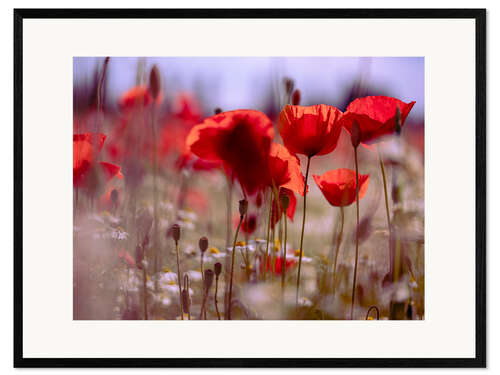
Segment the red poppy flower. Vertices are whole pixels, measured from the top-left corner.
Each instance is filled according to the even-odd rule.
[[[249,235],[253,234],[255,231],[257,227],[257,215],[253,214],[250,214],[244,219],[241,225],[241,230],[245,233]],[[238,220],[239,222],[239,218],[238,216]]]
[[[194,171],[209,171],[220,168],[223,164],[219,161],[214,161],[202,159],[198,157],[188,150],[185,150],[179,157],[176,162],[176,167],[178,170],[185,169],[190,169]]]
[[[269,181],[268,162],[270,148],[274,133],[272,123],[266,115],[256,110],[237,110],[224,112],[208,118],[202,123],[192,128],[186,140],[186,145],[194,154],[203,159],[215,161],[222,161],[226,170],[230,170],[233,177],[239,181],[242,187],[248,194],[252,194],[264,186]]]
[[[340,120],[342,116],[342,112],[335,107],[322,104],[311,106],[286,105],[279,115],[278,128],[286,148],[293,154],[303,154],[309,157],[316,155],[321,155],[328,154],[336,148],[337,142],[340,135],[341,127]]]
[[[347,206],[356,201],[356,172],[352,170],[343,168],[329,171],[320,176],[313,175],[314,180],[329,203],[334,206]],[[361,199],[365,194],[367,190],[369,181],[369,175],[359,175],[359,198]]]
[[[193,189],[189,189],[182,193],[180,199],[182,203],[181,207],[185,204],[186,207],[194,211],[202,214],[207,212],[209,206],[209,202],[208,198],[204,192],[199,190]]]
[[[350,133],[353,121],[355,120],[359,123],[361,131],[361,143],[367,143],[374,142],[380,137],[394,133],[396,125],[395,119],[398,106],[401,114],[401,126],[403,126],[408,115],[415,103],[415,101],[408,103],[402,101],[391,97],[381,96],[369,96],[356,99],[350,103],[342,118],[342,124]]]
[[[282,270],[282,258],[283,257],[279,256],[275,258],[275,274],[281,274]],[[285,266],[286,272],[287,272],[297,264],[297,261],[293,258],[289,258],[287,257]],[[272,270],[272,257],[268,257],[267,262],[267,270],[268,272]],[[264,263],[263,261],[260,265],[260,272],[262,273],[264,269]]]
[[[174,103],[174,112],[176,117],[188,123],[196,124],[202,121],[202,117],[201,110],[199,106],[198,102],[194,97],[187,93],[180,93],[177,97]]]
[[[303,196],[305,182],[301,171],[299,159],[293,155],[283,146],[277,143],[272,143],[269,158],[269,166],[271,181],[270,186],[278,188],[282,187],[293,191]]]
[[[106,137],[104,134],[95,134],[88,133],[84,134],[75,134],[73,137],[73,182],[74,186],[89,187],[89,183],[94,179],[89,178],[92,174],[91,172],[95,171],[107,181],[108,181],[114,177],[122,178],[121,169],[118,165],[100,161],[96,163],[95,160],[97,155],[100,151]]]
[[[128,110],[137,108],[141,106],[147,106],[151,104],[153,100],[153,96],[147,86],[135,86],[127,91],[120,97],[119,101],[119,105],[122,110]],[[161,103],[162,99],[161,92],[156,99],[156,104]]]

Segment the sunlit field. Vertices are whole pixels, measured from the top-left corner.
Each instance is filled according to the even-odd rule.
[[[394,320],[424,320],[424,155],[423,58],[74,58],[73,125],[73,274],[73,318],[107,320]]]

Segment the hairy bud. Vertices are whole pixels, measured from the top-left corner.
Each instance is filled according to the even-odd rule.
[[[248,205],[248,201],[245,199],[239,201],[239,212],[242,217],[247,213]]]
[[[151,70],[149,78],[149,90],[154,99],[157,99],[160,93],[161,87],[161,82],[160,73],[158,68],[155,64]]]
[[[294,91],[292,97],[292,105],[300,105],[301,97],[301,91],[297,89],[297,90]]]
[[[204,277],[203,279],[204,289],[207,293],[208,291],[212,285],[214,278],[214,271],[210,269],[206,269],[204,272]]]
[[[287,194],[283,194],[285,195],[280,196],[281,207],[286,211],[287,210],[289,206],[290,200],[289,196]]]
[[[354,148],[357,148],[361,142],[361,129],[359,123],[355,120],[354,120],[351,127],[351,142]]]
[[[215,263],[214,268],[215,274],[217,277],[221,274],[222,270],[222,264],[220,262],[216,262],[218,263]]]
[[[176,243],[177,242],[178,242],[180,238],[181,233],[180,226],[177,224],[173,224],[172,227],[172,236]]]
[[[208,247],[208,241],[207,237],[201,237],[199,240],[199,247],[202,253],[206,251]]]

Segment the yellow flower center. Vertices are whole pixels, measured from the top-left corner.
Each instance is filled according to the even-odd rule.
[[[220,253],[219,249],[216,248],[216,247],[212,247],[209,249],[209,253],[214,254],[218,254]]]

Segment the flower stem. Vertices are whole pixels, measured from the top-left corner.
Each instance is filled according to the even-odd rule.
[[[228,189],[226,197],[226,246],[227,248],[230,244],[231,234],[231,229],[232,207],[232,200],[233,184],[230,176],[228,176],[227,179],[227,187]]]
[[[235,249],[239,231],[243,220],[244,219],[244,215],[240,215],[240,218],[238,226],[235,233],[233,245],[232,256],[231,266],[230,279],[229,291],[228,306],[227,316],[228,320],[231,320],[232,294],[233,280],[234,270],[234,266],[235,254],[236,250]]]
[[[298,270],[297,280],[296,297],[296,307],[298,307],[298,303],[300,283],[301,268],[303,251],[303,242],[305,225],[306,217],[306,207],[307,187],[308,177],[310,165],[311,156],[308,156],[307,163],[305,179],[304,193],[303,208],[303,214],[302,227],[300,245],[299,261]]]
[[[215,288],[214,301],[216,311],[218,320],[221,320],[220,314],[218,308],[217,296],[218,290],[218,286],[219,276],[216,276],[215,284]]]
[[[269,205],[268,223],[267,232],[266,249],[264,263],[263,279],[265,282],[266,278],[267,267],[268,257],[269,243],[270,231],[271,223],[272,205],[273,195],[272,193],[270,194]]]
[[[343,206],[340,206],[341,220],[341,224],[340,231],[337,238],[337,244],[334,258],[333,273],[333,295],[335,295],[336,289],[336,271],[338,256],[343,235],[344,221],[344,210]]]
[[[153,162],[153,215],[154,219],[153,224],[153,238],[154,260],[154,264],[153,266],[155,275],[159,270],[159,238],[158,223],[159,219],[158,214],[158,200],[157,177],[158,172],[157,153],[157,139],[155,121],[155,108],[153,103],[151,111],[152,142]],[[158,282],[156,279],[155,284],[155,290],[158,290]],[[179,288],[180,286],[180,279],[179,281]]]
[[[179,289],[179,305],[180,309],[181,319],[184,320],[183,310],[182,305],[182,292],[181,288],[180,279],[181,276],[180,269],[179,250],[178,241],[175,241],[176,252],[177,264],[177,272],[178,276],[177,277]]]
[[[282,293],[284,296],[285,289],[286,269],[286,254],[287,234],[287,222],[286,211],[283,212],[284,232],[284,239],[283,250],[282,261],[281,276],[282,276],[281,283]]]
[[[380,151],[379,145],[377,143],[377,148],[379,159],[380,166],[382,175],[384,192],[385,198],[385,204],[387,221],[389,233],[389,269],[393,268],[392,267],[391,262],[392,257],[390,253],[391,253],[391,234],[392,230],[391,225],[390,215],[388,199],[387,184],[385,170],[383,160]]]
[[[358,167],[357,150],[357,146],[354,149],[355,160],[356,178],[356,216],[357,224],[356,226],[355,255],[354,271],[353,280],[352,297],[351,304],[351,308],[350,319],[353,320],[353,313],[354,307],[356,286],[357,270],[358,261],[359,239],[359,176]]]
[[[204,254],[205,253],[201,252],[201,257],[200,264],[202,279],[202,285],[204,285],[204,272],[203,268]],[[206,310],[204,313],[204,318],[206,321]]]
[[[144,319],[147,320],[148,320],[147,300],[147,279],[146,268],[143,264],[143,290],[144,296],[143,300],[144,306]]]

